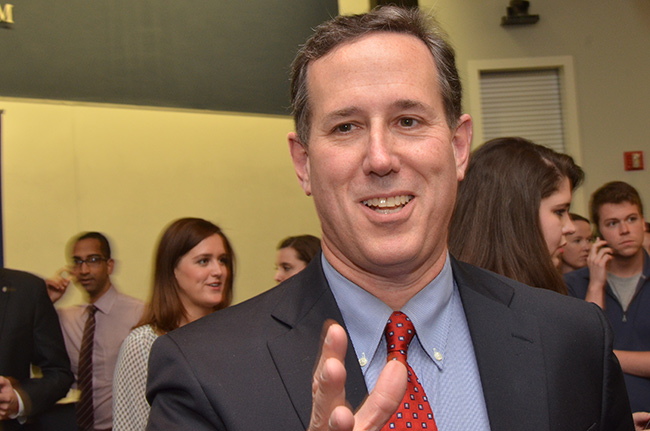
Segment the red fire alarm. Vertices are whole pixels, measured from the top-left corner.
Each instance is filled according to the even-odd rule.
[[[643,151],[631,151],[629,152],[624,152],[624,168],[626,171],[635,170],[644,170],[643,157]]]

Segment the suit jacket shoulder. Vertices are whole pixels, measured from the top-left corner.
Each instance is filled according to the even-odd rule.
[[[303,430],[308,426],[311,409],[311,381],[313,369],[318,356],[323,323],[330,318],[343,324],[341,315],[323,274],[319,259],[314,259],[308,268],[277,287],[243,303],[214,313],[159,338],[153,346],[149,366],[148,397],[152,405],[149,429],[209,429],[250,430],[261,426],[268,429]],[[349,373],[346,387],[350,401],[358,406],[366,394],[365,381],[355,360],[350,357],[348,361]],[[241,406],[250,399],[250,387],[254,391],[256,400],[260,401],[252,411],[242,414]],[[173,397],[178,390],[191,394],[192,402]]]
[[[602,311],[595,305],[548,290],[530,287],[496,274],[459,262],[452,262],[453,267],[473,342],[492,430],[537,429],[571,430],[575,429],[622,430],[633,430],[627,395],[620,367],[612,351],[612,332],[608,321]]]

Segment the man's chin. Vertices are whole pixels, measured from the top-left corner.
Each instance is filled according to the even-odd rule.
[[[614,250],[614,256],[617,256],[623,258],[631,258],[636,256],[640,253],[641,249],[642,248],[635,247],[629,246],[631,247],[624,247],[620,249]]]
[[[86,282],[88,283],[80,283],[81,287],[89,294],[91,294],[97,290],[97,288],[95,284],[91,282]]]

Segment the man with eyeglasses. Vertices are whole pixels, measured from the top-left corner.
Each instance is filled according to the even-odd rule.
[[[81,235],[76,239],[72,248],[72,262],[69,270],[77,284],[81,286],[87,295],[88,303],[58,310],[59,316],[67,350],[80,394],[80,400],[77,404],[77,423],[80,430],[107,430],[112,428],[112,383],[115,366],[121,344],[131,330],[139,321],[143,312],[143,302],[119,292],[112,284],[110,278],[115,263],[111,256],[110,245],[105,236],[97,232],[89,232]],[[69,280],[61,276],[46,281],[50,297],[54,303],[60,299],[69,284]],[[84,383],[83,374],[89,360],[91,377]],[[88,388],[87,393],[92,392],[92,397],[84,398],[84,387]],[[79,416],[85,412],[85,417]]]

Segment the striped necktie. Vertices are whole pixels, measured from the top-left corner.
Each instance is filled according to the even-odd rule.
[[[88,316],[84,329],[79,356],[78,369],[78,388],[80,391],[80,398],[77,404],[76,419],[80,431],[94,430],[93,384],[92,386],[93,374],[93,366],[92,362],[95,325],[95,314],[98,308],[93,305],[87,306]]]

